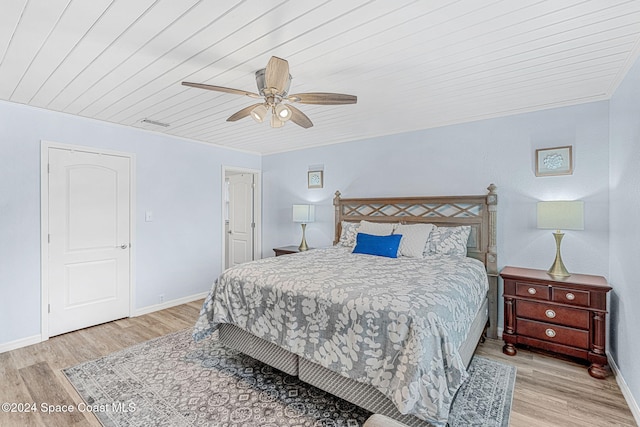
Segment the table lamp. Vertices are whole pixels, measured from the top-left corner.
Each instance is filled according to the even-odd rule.
[[[554,261],[548,272],[549,275],[558,278],[564,278],[571,275],[567,270],[561,258],[561,241],[564,235],[561,230],[584,230],[584,202],[580,201],[543,201],[537,203],[537,228],[542,229],[553,229],[557,230],[553,233],[556,243],[556,256]]]
[[[309,250],[308,249],[307,243],[305,238],[306,224],[309,223],[314,222],[315,218],[315,206],[311,205],[293,205],[293,222],[301,223],[302,229],[302,240],[298,250],[303,251]]]

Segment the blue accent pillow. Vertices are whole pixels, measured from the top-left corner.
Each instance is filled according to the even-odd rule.
[[[401,234],[396,234],[383,236],[373,235],[362,233],[358,233],[356,237],[356,245],[352,252],[353,253],[359,253],[393,258],[397,258],[398,250],[402,236]]]

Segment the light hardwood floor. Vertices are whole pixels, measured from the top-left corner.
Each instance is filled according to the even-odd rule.
[[[0,354],[0,402],[25,403],[35,402],[38,410],[34,413],[0,413],[0,427],[44,426],[101,426],[91,413],[41,413],[41,405],[76,405],[82,401],[62,373],[62,369],[168,333],[192,327],[198,314],[202,301],[198,301],[138,317],[116,321],[52,338],[42,343]],[[637,426],[612,374],[605,380],[597,380],[588,375],[584,366],[575,363],[520,349],[515,357],[504,356],[501,351],[502,341],[488,340],[475,351],[481,355],[515,365],[518,369],[511,416],[511,427],[622,426]]]

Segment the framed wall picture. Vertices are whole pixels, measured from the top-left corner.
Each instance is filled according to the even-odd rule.
[[[558,147],[542,149],[537,149],[535,154],[536,166],[535,172],[536,176],[545,176],[568,175],[573,174],[572,146],[561,146],[563,147]]]
[[[323,171],[319,170],[321,171],[308,171],[308,187],[309,189],[318,188],[323,188]]]

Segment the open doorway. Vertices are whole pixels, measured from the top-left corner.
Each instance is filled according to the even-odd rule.
[[[223,230],[224,234],[223,245],[223,270],[233,266],[261,258],[260,241],[260,225],[261,221],[260,202],[260,175],[259,171],[247,169],[228,167],[223,167]]]

